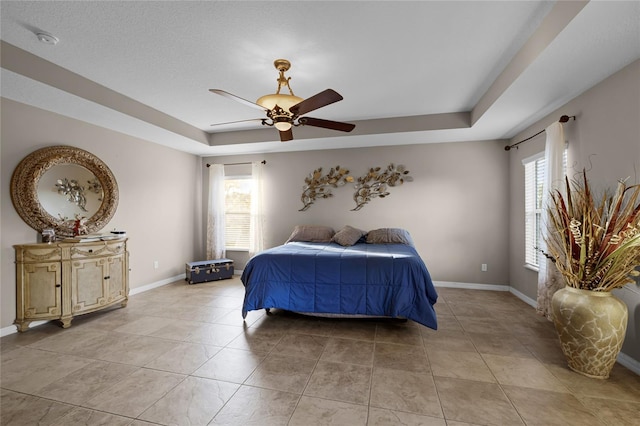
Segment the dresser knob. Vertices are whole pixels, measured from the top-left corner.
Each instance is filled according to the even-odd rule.
[[[61,284],[56,284],[55,286],[56,288],[60,288],[61,286]]]

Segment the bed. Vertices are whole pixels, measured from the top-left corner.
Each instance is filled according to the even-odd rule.
[[[433,307],[438,297],[425,264],[418,254],[407,231],[396,228],[383,228],[366,232],[347,226],[337,233],[327,226],[323,234],[314,226],[312,232],[297,226],[285,244],[264,251],[251,258],[244,269],[241,278],[246,290],[242,313],[245,318],[248,311],[275,308],[301,313],[338,315],[343,316],[368,316],[401,318],[410,319],[430,328],[437,329],[437,318]],[[350,238],[342,238],[346,227]]]

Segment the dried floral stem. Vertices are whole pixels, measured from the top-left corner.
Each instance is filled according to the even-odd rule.
[[[574,181],[572,186],[566,178],[566,197],[557,191],[551,194],[551,204],[549,208],[549,231],[546,240],[550,255],[569,286],[576,288],[597,291],[610,291],[632,282],[632,277],[640,275],[636,269],[640,264],[640,185],[627,186],[624,181],[620,181],[612,197],[605,193],[599,203],[595,204],[584,170],[582,182]]]

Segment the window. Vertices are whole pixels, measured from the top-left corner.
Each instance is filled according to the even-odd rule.
[[[226,250],[237,250],[244,251],[249,250],[250,243],[251,195],[252,181],[251,176],[227,176],[225,179],[225,237],[226,241],[225,246]]]
[[[526,266],[537,269],[539,265],[538,260],[538,251],[536,250],[541,240],[542,203],[543,185],[545,169],[545,159],[542,153],[539,155],[523,160],[525,171],[525,262]]]
[[[541,253],[537,250],[542,241],[542,215],[544,211],[543,201],[544,181],[546,161],[543,152],[523,160],[523,164],[525,168],[525,266],[538,271]],[[567,151],[565,148],[563,156],[563,170],[566,171],[567,159]]]

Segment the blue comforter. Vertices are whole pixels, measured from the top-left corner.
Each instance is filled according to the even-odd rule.
[[[437,294],[425,264],[413,247],[402,244],[357,244],[346,248],[334,243],[294,242],[265,250],[252,258],[244,268],[241,279],[245,287],[245,296],[242,314],[245,318],[248,311],[266,308],[277,308],[299,312],[384,316],[410,319],[433,329],[437,329],[437,320],[433,306],[437,299]]]

